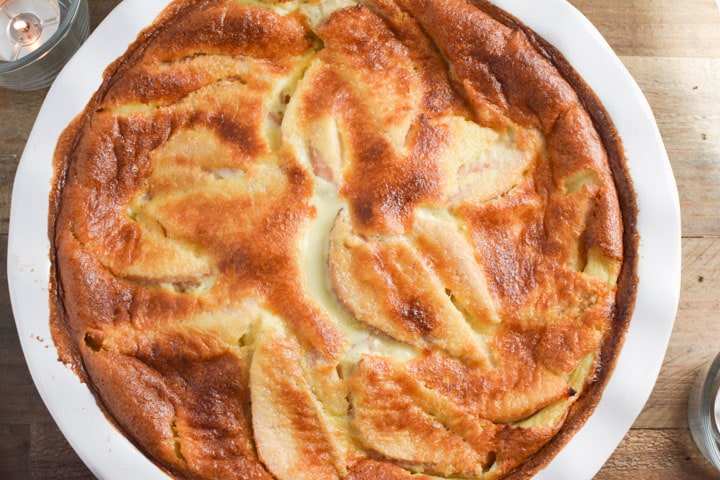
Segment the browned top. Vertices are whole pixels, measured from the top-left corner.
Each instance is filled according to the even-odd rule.
[[[379,0],[366,6],[344,1],[258,2],[176,1],[106,73],[104,83],[81,116],[64,133],[56,153],[57,177],[50,222],[55,278],[55,337],[64,358],[81,372],[114,422],[156,463],[179,478],[400,479],[416,472],[447,477],[492,478],[529,475],[548,460],[590,413],[612,367],[632,307],[635,257],[634,202],[619,143],[599,103],[556,52],[511,18],[484,2]]]

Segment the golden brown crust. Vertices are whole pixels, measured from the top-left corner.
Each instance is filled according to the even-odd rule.
[[[58,143],[50,216],[53,268],[52,328],[61,358],[86,379],[109,416],[149,457],[180,478],[407,479],[411,473],[474,478],[526,478],[546,464],[590,415],[612,370],[634,304],[637,239],[634,195],[619,139],[600,102],[556,50],[515,19],[485,1],[381,0],[361,6],[340,0],[321,2],[174,1],[106,73],[103,85]]]

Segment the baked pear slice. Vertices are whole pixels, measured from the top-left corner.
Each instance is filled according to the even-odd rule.
[[[359,321],[399,341],[423,348],[434,346],[477,365],[489,365],[484,341],[473,330],[447,294],[445,286],[414,246],[403,238],[391,236],[371,238],[367,239],[353,233],[349,216],[345,210],[340,210],[330,235],[329,250],[329,273],[333,290],[344,307]]]
[[[350,462],[363,457],[353,445],[347,431],[347,404],[344,384],[339,377],[334,365],[302,349],[296,341],[283,333],[282,328],[273,328],[262,332],[258,338],[250,370],[250,383],[254,437],[259,458],[276,478],[283,480],[330,480],[342,478],[346,475]]]

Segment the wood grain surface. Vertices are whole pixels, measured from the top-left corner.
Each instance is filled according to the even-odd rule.
[[[618,448],[595,478],[600,480],[619,479],[720,479],[720,473],[715,471],[695,447],[687,427],[686,407],[689,388],[699,368],[720,350],[720,14],[715,0],[570,0],[602,33],[640,85],[653,110],[667,149],[678,186],[682,212],[683,244],[683,272],[680,304],[674,329],[659,378],[647,404]],[[2,254],[0,293],[0,479],[89,479],[94,478],[67,443],[49,415],[36,391],[24,361],[12,315],[7,287],[6,262],[8,223],[12,185],[16,167],[46,91],[16,92],[0,89],[0,247]],[[92,27],[97,26],[119,0],[89,0]]]

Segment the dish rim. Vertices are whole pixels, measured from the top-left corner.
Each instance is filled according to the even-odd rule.
[[[594,412],[547,466],[536,475],[537,480],[591,478],[600,469],[627,432],[650,395],[661,366],[673,326],[679,300],[681,252],[679,199],[674,177],[655,119],[642,91],[599,32],[576,8],[564,0],[489,0],[522,21],[560,51],[601,100],[613,120],[625,146],[629,170],[635,185],[639,207],[637,227],[640,234],[637,301],[616,367]],[[49,241],[47,237],[48,200],[55,142],[64,128],[83,107],[100,84],[103,67],[113,62],[169,2],[145,2],[141,0],[124,0],[105,18],[57,78],[41,108],[17,168],[12,196],[8,244],[8,282],[13,312],[25,358],[38,391],[61,431],[88,468],[99,478],[122,479],[135,474],[138,478],[167,479],[167,475],[141,452],[106,419],[89,390],[71,370],[58,361],[49,327]]]

